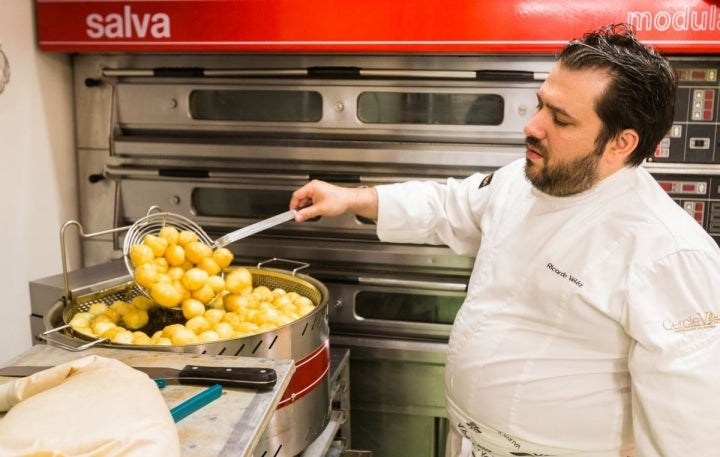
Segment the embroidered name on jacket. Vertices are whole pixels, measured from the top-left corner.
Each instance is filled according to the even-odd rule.
[[[549,262],[546,266],[551,271],[559,276],[568,280],[574,284],[579,287],[583,287],[583,282],[579,279],[571,274],[559,269],[553,264]]]

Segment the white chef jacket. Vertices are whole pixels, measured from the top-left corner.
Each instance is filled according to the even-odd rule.
[[[448,446],[454,457],[551,455],[581,457],[696,457],[720,454],[720,249],[696,221],[672,200],[643,167],[622,169],[581,194],[568,197],[552,197],[533,188],[525,178],[523,158],[487,176],[477,174],[460,181],[451,179],[445,184],[412,182],[377,187],[379,202],[378,235],[382,241],[446,244],[459,254],[477,255],[466,299],[455,320],[448,347],[446,370],[446,401],[452,431]]]

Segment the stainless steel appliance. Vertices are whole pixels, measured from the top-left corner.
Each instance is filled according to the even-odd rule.
[[[720,243],[720,83],[719,79],[720,61],[717,56],[709,57],[676,57],[672,59],[679,83],[675,119],[671,130],[657,149],[654,157],[646,165],[664,189]]]
[[[81,221],[90,232],[130,224],[155,205],[195,220],[213,237],[286,210],[292,191],[314,177],[347,186],[371,185],[413,179],[442,180],[495,169],[525,154],[523,126],[533,116],[537,90],[553,62],[552,56],[434,55],[212,55],[87,54],[74,56]],[[381,244],[375,235],[373,220],[344,216],[299,223],[289,222],[231,245],[238,263],[251,263],[275,256],[310,262],[308,273],[328,286],[331,347],[350,348],[351,420],[352,448],[371,450],[376,457],[443,456],[447,423],[444,410],[444,355],[451,324],[463,298],[473,259],[454,255],[444,246]],[[677,126],[648,167],[664,182],[679,183],[682,193],[696,182],[695,192],[675,194],[687,209],[701,213],[704,226],[717,236],[720,207],[718,142],[718,59],[676,59],[679,74],[689,75],[681,86]],[[118,237],[107,237],[83,241],[85,265],[103,265],[122,255]],[[33,313],[43,317],[48,307],[33,300]],[[702,90],[702,108],[695,108],[697,90]]]
[[[97,346],[126,350],[153,350],[166,353],[179,352],[196,354],[291,359],[295,360],[295,370],[254,452],[259,456],[301,455],[305,457],[325,457],[330,452],[340,455],[349,445],[348,439],[347,412],[349,408],[348,350],[329,350],[327,316],[327,289],[318,281],[295,271],[291,272],[266,267],[251,269],[257,284],[294,291],[317,302],[315,309],[306,315],[286,325],[249,336],[212,342],[177,346],[158,346],[119,344],[82,335],[64,325],[75,313],[84,311],[96,304],[104,303],[109,305],[119,300],[128,301],[139,293],[122,262],[116,260],[72,272],[32,281],[29,286],[34,309],[44,309],[46,314],[30,316],[34,334],[39,337],[37,343],[46,342],[71,351],[80,351]]]

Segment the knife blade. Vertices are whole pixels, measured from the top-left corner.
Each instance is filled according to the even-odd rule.
[[[134,368],[145,373],[153,379],[165,379],[168,383],[173,382],[186,385],[208,385],[219,384],[226,387],[234,387],[264,389],[272,388],[276,384],[277,376],[275,369],[255,367],[232,367],[224,366],[220,367],[195,365],[187,365],[181,369],[177,369],[165,367],[153,367],[135,366]],[[20,365],[0,368],[0,376],[15,377],[25,377],[46,369],[53,368],[49,366],[39,366]]]

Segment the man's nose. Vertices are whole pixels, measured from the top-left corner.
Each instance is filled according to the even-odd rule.
[[[544,134],[545,130],[542,126],[542,122],[540,113],[538,110],[532,117],[524,127],[523,130],[526,136],[530,137],[534,137],[540,139],[544,138]]]

